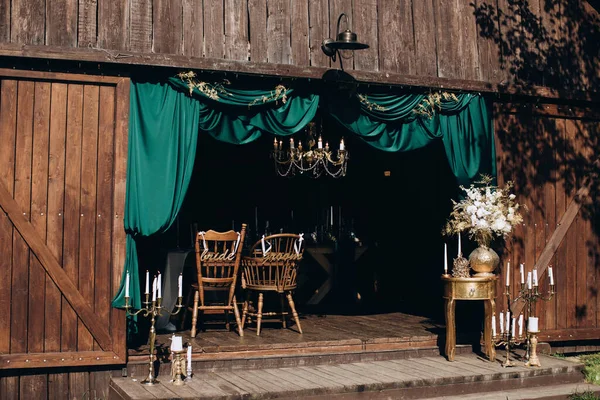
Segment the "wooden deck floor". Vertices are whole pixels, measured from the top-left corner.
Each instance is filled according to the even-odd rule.
[[[309,366],[216,372],[205,371],[195,374],[192,380],[183,386],[173,386],[167,377],[162,377],[162,383],[155,386],[144,386],[138,382],[143,378],[112,378],[109,399],[117,400],[142,399],[179,399],[304,398],[310,396],[331,397],[335,395],[368,393],[379,398],[424,398],[436,395],[482,392],[510,388],[517,386],[535,386],[582,381],[581,365],[569,361],[541,355],[542,368],[525,368],[522,362],[511,368],[503,368],[499,362],[490,362],[472,354],[457,355],[455,362],[449,362],[442,356],[331,365]]]
[[[383,314],[361,315],[303,315],[301,321],[304,334],[298,334],[297,328],[293,325],[284,330],[278,320],[263,324],[261,335],[257,337],[254,325],[247,326],[242,338],[234,330],[226,331],[223,326],[208,327],[205,332],[200,332],[195,338],[191,338],[189,330],[176,333],[183,336],[184,341],[192,344],[194,362],[213,360],[230,360],[238,358],[246,360],[252,357],[283,356],[342,353],[405,349],[439,348],[440,336],[444,335],[444,326],[425,317],[396,312]],[[129,350],[130,365],[148,363],[148,345]],[[171,335],[158,335],[156,344],[160,358],[168,358],[168,350]]]

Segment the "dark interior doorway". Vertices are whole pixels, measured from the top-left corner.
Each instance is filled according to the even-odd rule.
[[[322,176],[316,180],[302,175],[289,178],[277,176],[270,154],[274,137],[267,135],[252,143],[238,146],[220,142],[205,134],[200,133],[195,168],[189,190],[177,223],[159,238],[149,238],[140,251],[141,261],[155,262],[161,251],[176,247],[191,247],[190,224],[197,223],[200,230],[220,230],[239,229],[242,223],[249,224],[246,246],[250,246],[264,234],[285,231],[306,233],[307,245],[311,243],[310,233],[323,227],[330,229],[326,212],[334,208],[336,245],[337,249],[335,287],[318,306],[319,312],[366,312],[403,311],[440,318],[442,314],[441,283],[444,238],[440,233],[451,208],[451,198],[456,198],[458,187],[447,161],[441,140],[423,149],[402,153],[389,153],[374,148],[324,117],[323,126],[324,140],[337,144],[343,136],[350,155],[347,176],[339,179]],[[298,295],[300,305],[323,276],[318,267],[307,265]],[[369,248],[357,262],[353,263],[348,251],[359,243]],[[350,240],[351,233],[359,240]],[[450,252],[455,245],[449,242]],[[319,240],[328,240],[320,235]]]

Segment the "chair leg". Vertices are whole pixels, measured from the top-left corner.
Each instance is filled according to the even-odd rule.
[[[244,301],[242,313],[241,322],[242,329],[244,328],[248,312],[249,303],[247,297]]]
[[[281,293],[280,298],[281,311],[282,325],[285,330],[286,328],[286,317],[285,312],[284,295],[285,294]]]
[[[227,310],[224,311],[225,320],[225,324],[227,331],[231,331],[231,329],[229,321],[229,311]]]
[[[263,298],[263,293],[259,293],[258,298],[257,320],[257,335],[260,335],[261,326],[262,318]]]
[[[234,297],[233,295],[234,317],[235,315],[236,322],[238,329],[239,336],[242,337],[244,336],[243,329],[243,325],[242,325],[238,306],[235,295]]]
[[[197,329],[198,313],[199,291],[195,291],[194,296],[193,310],[192,319],[191,333],[191,337],[195,337],[197,332]]]
[[[299,333],[303,333],[302,331],[300,322],[298,314],[295,308],[295,305],[292,297],[291,292],[288,292],[286,296],[295,321],[298,327]]]

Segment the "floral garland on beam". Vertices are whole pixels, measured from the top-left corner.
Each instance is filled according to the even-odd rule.
[[[230,85],[229,80],[224,80],[223,83],[210,83],[196,79],[198,75],[192,71],[178,73],[177,75],[182,81],[186,83],[190,94],[196,89],[209,98],[217,101],[226,96],[232,96],[223,85]],[[287,95],[289,89],[280,83],[267,95],[263,95],[252,100],[248,105],[248,107],[273,101],[277,104],[281,101],[284,105],[288,99]]]
[[[361,104],[365,105],[366,108],[370,111],[374,110],[379,111],[385,111],[388,109],[376,103],[375,103],[368,100],[368,96],[364,94],[358,93],[357,96]]]
[[[441,105],[442,101],[451,101],[458,102],[459,100],[457,96],[453,93],[445,92],[430,92],[423,100],[413,111],[416,114],[426,116],[431,120],[436,112],[441,110]]]
[[[228,94],[222,84],[216,83],[211,84],[204,81],[199,81],[195,79],[197,75],[195,72],[191,71],[187,72],[183,72],[176,75],[188,85],[190,95],[192,94],[194,89],[197,89],[207,97],[213,100],[219,101],[220,95],[228,95]],[[227,81],[223,81],[227,84],[230,83]]]
[[[260,103],[264,104],[270,101],[274,101],[277,105],[280,100],[284,105],[287,101],[287,93],[288,89],[284,85],[280,84],[275,87],[274,91],[271,91],[269,96],[264,95],[259,98],[254,99],[248,106],[250,107]]]

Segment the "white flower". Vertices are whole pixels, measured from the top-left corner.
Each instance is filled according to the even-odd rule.
[[[477,211],[477,207],[474,205],[469,205],[466,209],[467,213],[471,215],[475,214]]]
[[[505,228],[507,224],[505,219],[502,217],[500,218],[496,219],[493,223],[491,227],[494,231],[504,231]]]
[[[484,219],[479,219],[478,221],[477,219],[476,227],[479,228],[484,229],[489,227],[489,222]]]
[[[510,194],[509,197],[510,200],[513,200],[517,197],[513,194]]]

